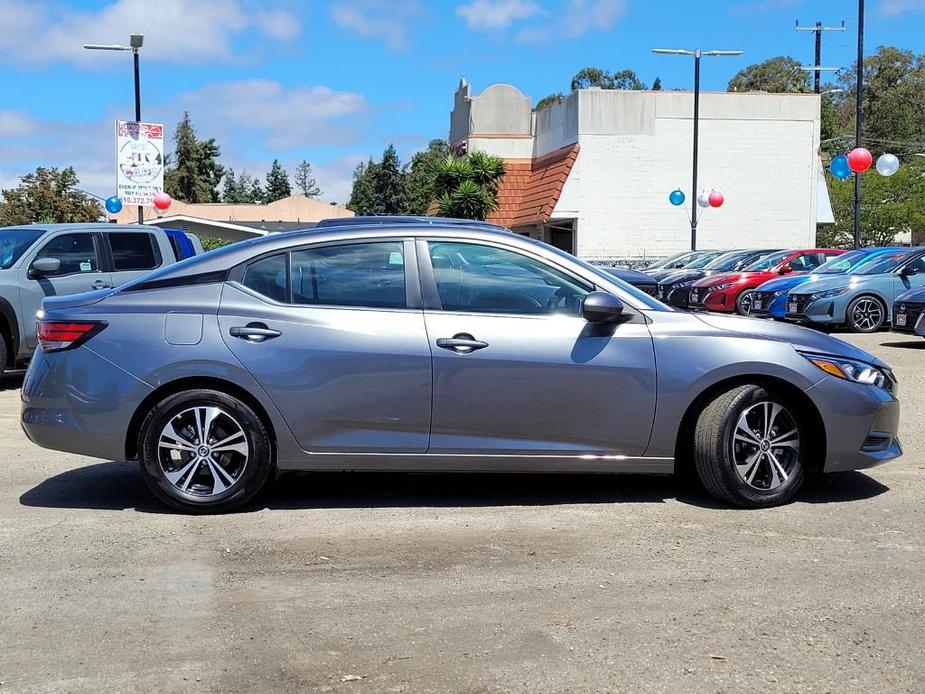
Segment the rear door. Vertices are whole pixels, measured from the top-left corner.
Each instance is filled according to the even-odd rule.
[[[103,233],[106,243],[106,249],[109,255],[112,281],[114,286],[118,286],[160,267],[165,263],[158,240],[154,232],[143,230],[112,230]]]
[[[264,388],[281,411],[302,448],[310,452],[343,453],[422,453],[427,451],[430,425],[432,372],[412,243],[399,238],[320,244],[259,258],[238,269],[223,291],[218,319],[223,339],[231,351]]]
[[[626,321],[614,326],[591,325],[580,316],[582,300],[594,287],[537,257],[491,243],[432,240],[417,243],[426,306],[425,319],[433,357],[433,411],[430,453],[517,455],[570,455],[590,454],[643,455],[649,439],[656,402],[654,347],[643,316],[627,308]]]

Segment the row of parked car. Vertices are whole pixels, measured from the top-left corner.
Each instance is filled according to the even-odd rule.
[[[612,273],[677,308],[705,310],[796,322],[813,326],[845,326],[853,332],[872,333],[892,323],[893,330],[925,335],[925,248],[876,247],[859,249],[847,252],[835,249],[752,249],[729,251],[701,251],[679,254],[649,266],[631,278],[625,270],[611,269]]]

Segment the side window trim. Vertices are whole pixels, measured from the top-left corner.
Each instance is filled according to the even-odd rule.
[[[39,239],[45,242],[34,251],[25,267],[27,271],[31,265],[40,255],[50,243],[63,236],[67,236],[79,234],[84,234],[90,237],[92,242],[96,260],[97,267],[96,271],[84,272],[79,271],[60,274],[48,275],[49,278],[60,278],[84,275],[88,275],[101,274],[109,272],[106,263],[106,257],[101,240],[98,233],[92,231],[79,229],[74,231],[68,230],[52,235],[46,239]]]
[[[549,266],[591,292],[598,289],[598,285],[576,275],[555,263],[520,249],[482,239],[468,239],[428,237],[417,239],[417,258],[421,274],[421,285],[425,310],[444,311],[437,286],[436,277],[430,257],[429,243],[455,243],[484,246],[499,249],[521,255],[541,264]],[[465,315],[502,316],[515,316],[529,318],[560,318],[562,314],[539,314],[505,313],[478,311],[464,311]]]

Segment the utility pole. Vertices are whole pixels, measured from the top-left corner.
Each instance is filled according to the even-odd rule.
[[[859,0],[858,11],[858,46],[856,70],[856,96],[857,100],[856,113],[856,128],[855,147],[861,147],[862,141],[862,115],[864,76],[863,70],[864,20],[864,0]],[[861,177],[860,173],[855,173],[854,206],[854,249],[860,248],[861,238],[861,226],[860,222],[861,204]]]
[[[817,95],[821,93],[821,72],[830,68],[821,68],[822,34],[825,31],[845,31],[845,24],[843,20],[840,26],[823,26],[822,22],[816,22],[814,26],[801,26],[798,19],[795,28],[796,31],[810,31],[815,33],[815,58],[813,70],[814,74],[814,91]],[[803,68],[808,70],[810,68]]]

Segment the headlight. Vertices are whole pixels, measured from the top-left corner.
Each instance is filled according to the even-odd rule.
[[[811,294],[809,298],[811,301],[823,298],[830,298],[842,295],[848,291],[848,286],[835,289],[827,290]]]
[[[707,292],[710,293],[716,291],[722,291],[728,289],[732,287],[736,284],[734,281],[725,283],[710,287],[707,288]]]
[[[869,364],[848,358],[806,353],[800,353],[806,358],[823,371],[832,376],[857,383],[885,388],[888,383],[888,378],[882,370]]]
[[[682,282],[670,286],[670,290],[674,291],[673,290],[689,288],[692,284],[694,280],[690,280]]]

